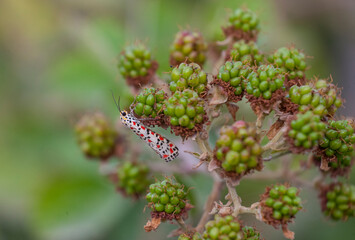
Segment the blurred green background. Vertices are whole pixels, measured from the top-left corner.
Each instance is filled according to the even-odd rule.
[[[308,71],[309,76],[328,77],[330,73],[334,80],[343,89],[343,97],[347,100],[346,108],[341,110],[341,114],[354,117],[355,65],[354,31],[355,27],[355,2],[344,0],[337,1],[325,0],[252,0],[246,1],[222,0],[38,0],[0,0],[0,215],[0,239],[72,240],[127,239],[163,239],[175,227],[165,223],[155,233],[144,233],[143,226],[150,214],[142,213],[145,201],[133,202],[116,193],[111,183],[98,173],[98,163],[84,159],[76,144],[72,127],[76,119],[86,111],[101,110],[114,120],[118,114],[111,99],[110,88],[127,99],[127,89],[116,69],[116,57],[122,47],[135,40],[141,40],[149,45],[160,64],[159,73],[169,72],[168,51],[175,33],[181,28],[188,27],[194,30],[200,30],[207,39],[214,39],[221,34],[220,26],[226,22],[228,11],[244,4],[261,15],[262,29],[258,43],[261,49],[268,52],[285,45],[294,44],[313,57],[307,62],[313,67]],[[306,210],[298,214],[296,223],[290,226],[296,233],[296,239],[355,239],[355,219],[337,223],[324,220],[321,214],[316,192],[305,190],[302,194]],[[191,221],[197,221],[205,199],[211,188],[211,178],[204,176],[192,176],[183,180],[195,188],[197,207]],[[238,190],[246,205],[256,201],[268,182],[263,182],[244,180]],[[244,221],[262,228],[264,239],[283,239],[281,232],[247,217]],[[243,108],[237,115],[243,117],[248,108]],[[354,184],[354,173],[350,179]]]

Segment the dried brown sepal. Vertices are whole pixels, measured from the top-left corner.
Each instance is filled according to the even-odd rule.
[[[184,140],[185,140],[195,135],[200,132],[203,132],[204,130],[204,126],[210,124],[210,122],[206,114],[205,114],[201,123],[197,124],[191,129],[189,129],[185,127],[180,126],[176,126],[170,125],[171,131],[173,133],[177,136],[179,136]],[[170,122],[169,120],[168,122]]]
[[[135,90],[139,90],[142,86],[146,85],[151,82],[152,82],[157,69],[158,69],[158,62],[156,61],[152,61],[151,67],[147,70],[147,75],[143,76],[134,77],[126,77],[126,81],[128,85],[133,87]]]
[[[289,89],[293,86],[295,85],[300,86],[305,85],[307,82],[305,75],[302,78],[296,77],[292,79],[291,80],[287,74],[286,73],[284,84],[285,85],[287,89]]]
[[[246,32],[240,29],[236,29],[234,26],[231,26],[227,27],[222,27],[223,32],[226,38],[230,37],[233,38],[233,42],[235,41],[242,40],[242,39],[246,41],[247,42],[253,41],[256,42],[257,38],[259,32],[256,30],[248,31]]]
[[[237,102],[241,101],[244,95],[243,91],[240,95],[235,95],[235,91],[236,89],[232,86],[231,86],[229,82],[226,82],[222,80],[217,78],[218,77],[214,77],[213,82],[212,80],[211,85],[214,85],[222,87],[223,91],[228,97],[228,101],[237,103]]]
[[[135,114],[134,114],[140,122],[141,122],[145,125],[149,127],[156,127],[156,126],[160,127],[164,129],[166,129],[170,126],[168,126],[167,123],[166,115],[162,114],[157,115],[155,118],[148,118],[140,117]]]
[[[288,239],[294,239],[295,237],[294,238],[295,233],[289,230],[287,226],[288,225],[282,225],[282,229],[284,237]]]
[[[276,113],[280,116],[294,115],[298,113],[299,109],[299,105],[292,102],[289,97],[284,97],[281,101],[280,105],[278,107],[278,113]]]
[[[159,218],[152,218],[152,220],[148,220],[148,221],[144,227],[144,228],[146,232],[150,232],[154,230],[154,231],[158,228],[161,223],[161,219]]]
[[[193,207],[193,205],[186,203],[185,207],[183,208],[179,214],[173,213],[169,213],[171,214],[164,212],[152,211],[151,214],[152,219],[157,218],[161,219],[161,221],[171,220],[170,221],[177,219],[186,219],[188,216],[188,211],[192,209]]]
[[[279,119],[270,127],[270,128],[266,135],[269,140],[273,139],[275,136],[283,126],[284,126],[285,122]]]
[[[246,94],[246,97],[256,115],[262,114],[262,113],[266,114],[270,114],[271,111],[275,108],[277,108],[281,101],[285,96],[286,92],[281,89],[279,89],[272,93],[272,98],[268,100],[263,98],[262,96],[258,97],[256,97],[250,94]]]
[[[231,115],[234,121],[236,121],[236,114],[239,109],[239,108],[236,104],[230,103],[226,103],[227,108]]]
[[[325,173],[329,173],[331,177],[335,178],[338,176],[348,176],[351,170],[351,168],[354,162],[354,158],[351,162],[350,166],[344,167],[335,168],[329,167],[329,163],[338,161],[337,157],[335,155],[330,157],[325,154],[326,149],[322,149],[318,147],[313,151],[314,153],[312,160],[315,165],[315,166],[319,167],[320,170]]]
[[[278,220],[273,218],[273,210],[271,207],[267,206],[265,202],[269,197],[270,190],[272,189],[269,185],[267,188],[266,186],[266,191],[261,195],[260,202],[262,219],[265,223],[272,226],[276,229],[280,226],[282,226],[283,229],[285,225],[286,227],[286,229],[289,223],[293,222],[294,216],[288,219],[284,219]],[[290,184],[286,183],[282,185],[284,185],[287,187],[289,187],[289,185]]]

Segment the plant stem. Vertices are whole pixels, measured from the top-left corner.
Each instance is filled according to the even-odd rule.
[[[235,187],[231,184],[230,180],[226,179],[226,184],[228,189],[229,195],[232,201],[234,209],[233,210],[233,214],[231,214],[235,217],[238,216],[241,206],[241,201],[236,191]]]
[[[177,219],[176,220],[176,221],[184,232],[187,232],[188,230],[188,228],[185,223],[183,219],[181,217]]]
[[[198,232],[202,232],[203,229],[210,217],[210,213],[213,208],[213,205],[216,200],[218,200],[223,186],[223,182],[216,178],[215,177],[212,190],[206,201],[204,209],[204,212],[200,219],[200,220],[196,228],[194,229]]]

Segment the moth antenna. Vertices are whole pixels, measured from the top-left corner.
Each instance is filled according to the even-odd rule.
[[[118,99],[118,103],[116,100],[114,96],[114,94],[112,90],[111,89],[112,96],[116,106],[119,111],[120,112],[121,112],[120,105],[120,96]]]

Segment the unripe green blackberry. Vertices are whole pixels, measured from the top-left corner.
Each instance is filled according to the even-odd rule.
[[[280,72],[282,71],[278,68],[276,68],[272,65],[262,65],[255,71],[249,74],[247,78],[246,88],[246,92],[251,96],[257,98],[261,98],[267,100],[274,98],[282,98],[284,94],[274,93],[278,90],[284,90],[284,85],[285,75]]]
[[[244,63],[247,62],[252,64],[253,65],[257,64],[258,66],[262,61],[263,63],[263,55],[259,50],[255,42],[248,42],[248,43],[244,40],[239,40],[233,44],[232,49],[231,48],[229,55],[231,56],[227,56],[227,59],[231,58],[232,60],[236,61],[240,61]]]
[[[244,39],[248,41],[252,40],[255,41],[260,28],[259,23],[259,19],[257,15],[253,12],[251,10],[247,9],[237,8],[232,14],[229,18],[229,25],[225,28],[223,28],[224,33],[226,37],[230,37],[231,36],[236,40]]]
[[[338,182],[322,188],[320,195],[322,210],[325,215],[328,216],[334,220],[346,220],[350,217],[355,217],[355,185],[346,184]]]
[[[230,215],[225,216],[223,217],[217,214],[216,214],[214,218],[214,220],[209,221],[205,226],[205,231],[203,234],[203,239],[224,240],[242,240],[243,238],[243,233],[241,229],[241,224],[237,219]]]
[[[244,234],[243,239],[244,240],[260,240],[262,239],[259,232],[254,229],[255,228],[248,226],[246,226],[242,228],[243,234]]]
[[[190,89],[185,89],[183,92],[177,91],[165,102],[164,114],[169,117],[169,122],[171,127],[175,134],[184,137],[188,137],[193,135],[197,132],[202,130],[202,125],[206,120],[204,105],[204,101],[198,96],[197,92]]]
[[[119,59],[118,67],[121,74],[126,80],[128,84],[138,89],[142,86],[147,84],[151,80],[157,69],[158,65],[156,61],[152,59],[150,51],[142,44],[137,44],[135,45],[131,45],[126,47],[120,54]]]
[[[323,104],[324,104],[327,110],[326,114],[332,116],[335,114],[336,110],[342,106],[342,100],[340,96],[338,88],[333,84],[325,80],[318,80],[318,81],[314,83],[314,87],[324,100]]]
[[[219,72],[216,77],[212,83],[214,85],[218,85],[222,87],[228,96],[228,100],[231,101],[236,102],[240,101],[243,97],[244,93],[244,82],[248,75],[251,73],[252,69],[246,64],[244,64],[240,61],[228,61],[220,67]]]
[[[329,120],[325,130],[324,136],[319,143],[319,148],[317,151],[318,155],[319,155],[328,162],[328,166],[330,167],[332,171],[336,172],[343,169],[350,168],[352,162],[352,158],[354,151],[355,136],[354,131],[354,127],[346,120],[341,120],[337,121]]]
[[[273,226],[276,227],[281,224],[284,225],[291,221],[302,207],[301,203],[301,199],[298,195],[300,190],[295,187],[291,187],[286,184],[283,185],[279,184],[280,185],[275,185],[266,188],[266,192],[261,196],[260,204],[261,202],[261,211],[264,222]]]
[[[163,109],[164,101],[166,96],[163,90],[159,90],[154,88],[145,88],[140,94],[136,96],[135,100],[134,113],[139,117],[147,117],[154,118],[163,113]]]
[[[205,71],[203,71],[199,65],[195,63],[185,64],[187,63],[181,63],[181,64],[173,69],[171,73],[171,80],[172,80],[169,85],[172,92],[181,91],[182,91],[187,88],[192,89],[197,92],[200,96],[207,91],[207,75]]]
[[[281,47],[273,54],[268,57],[269,62],[274,64],[278,67],[284,72],[288,72],[287,77],[290,79],[300,78],[298,79],[304,78],[304,73],[306,69],[307,65],[306,66],[305,55],[301,51],[296,48],[292,47],[286,48],[288,47]]]
[[[318,145],[319,140],[323,137],[323,132],[326,127],[324,123],[320,121],[320,116],[316,115],[310,111],[307,112],[302,114],[302,113],[297,114],[294,118],[288,121],[288,130],[286,133],[286,137],[291,145],[290,150],[295,153],[299,153],[305,151],[310,150]]]
[[[316,114],[322,116],[328,115],[332,116],[338,108],[342,105],[342,101],[340,97],[337,97],[337,91],[336,87],[332,84],[324,80],[319,80],[313,84],[307,85],[297,86],[295,85],[290,88],[288,97],[292,103],[299,105],[298,111],[303,112],[308,110],[312,110]]]
[[[259,138],[254,127],[250,126],[246,122],[242,121],[237,121],[231,126],[227,126],[223,127],[220,131],[220,136],[217,141],[214,153],[215,158],[228,175],[233,176],[239,178],[255,169],[257,170],[261,170],[263,165],[261,159],[262,149],[259,142]]]
[[[186,205],[188,203],[187,196],[187,190],[184,185],[176,182],[169,178],[164,180],[150,185],[148,194],[146,195],[146,199],[152,211],[152,217],[159,217],[163,219],[176,219],[181,217],[188,209]]]
[[[117,184],[118,190],[122,191],[125,194],[129,196],[138,197],[143,193],[144,193],[150,183],[150,181],[148,177],[149,171],[148,167],[144,164],[129,162],[127,161],[119,166],[117,176]]]
[[[115,146],[115,141],[117,134],[113,126],[109,122],[103,114],[99,113],[85,115],[79,120],[75,127],[76,134],[79,145],[84,154],[89,157],[96,158],[106,159],[113,153]]]
[[[182,30],[176,34],[175,39],[171,47],[170,52],[170,64],[175,66],[186,61],[191,62],[197,63],[201,66],[204,64],[206,57],[207,44],[202,37],[201,33],[197,32],[192,32],[188,30]]]
[[[203,239],[199,233],[197,231],[196,233],[186,234],[188,233],[181,234],[178,238],[178,240],[203,240]]]

